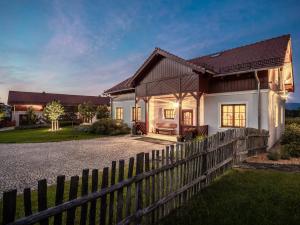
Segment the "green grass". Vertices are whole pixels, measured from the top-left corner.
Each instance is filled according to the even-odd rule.
[[[185,205],[174,212],[162,221],[161,225],[199,225],[203,224],[208,225],[251,225],[255,224],[264,225],[291,225],[300,224],[300,173],[293,173],[269,171],[239,170],[231,170],[204,190]]]
[[[88,139],[100,137],[98,134],[94,134],[82,132],[78,131],[71,127],[64,127],[59,130],[60,131],[53,132],[49,131],[49,128],[28,129],[22,130],[18,130],[4,131],[0,132],[0,143],[27,143],[48,142],[54,142],[71,140],[75,140]]]

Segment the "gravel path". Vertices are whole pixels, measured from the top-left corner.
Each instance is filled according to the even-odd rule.
[[[15,188],[20,192],[26,187],[31,187],[36,188],[37,184],[37,180],[46,178],[49,184],[55,183],[57,175],[64,174],[68,180],[69,176],[80,175],[83,168],[87,168],[91,169],[95,168],[102,169],[103,167],[110,166],[113,160],[125,159],[126,160],[140,152],[148,152],[154,149],[163,149],[163,144],[155,144],[139,140],[135,137],[125,136],[111,137],[86,140],[58,142],[46,143],[18,144],[0,144],[0,197],[4,191]]]

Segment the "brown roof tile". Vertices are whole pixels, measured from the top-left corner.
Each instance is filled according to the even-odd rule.
[[[290,39],[290,35],[282,35],[284,36],[277,37],[247,45],[227,50],[204,56],[195,58],[187,61],[195,64],[209,68],[216,72],[220,74],[236,72],[242,71],[283,65],[285,57],[286,50]]]
[[[288,34],[247,45],[219,52],[212,54],[199,57],[185,61],[187,62],[214,72],[217,74],[223,74],[239,72],[250,70],[279,66],[283,65],[288,44],[290,39],[290,35]],[[109,89],[104,92],[108,93],[119,92],[125,90],[132,90],[134,89],[132,81],[134,77],[132,76]],[[155,49],[167,53],[175,57],[177,57],[172,54],[161,49]]]
[[[105,93],[110,93],[122,91],[129,90],[134,90],[133,83],[132,85],[133,76],[130,77],[114,86],[111,88],[105,91]]]
[[[71,106],[80,104],[84,102],[90,102],[96,105],[104,105],[104,104],[108,105],[110,102],[110,98],[108,97],[89,96],[75,95],[59,94],[49,93],[41,92],[43,93],[31,92],[9,91],[8,99],[8,103],[9,105],[18,104],[46,104],[54,100],[58,100],[61,104]]]

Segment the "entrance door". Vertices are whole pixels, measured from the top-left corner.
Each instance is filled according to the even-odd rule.
[[[182,110],[182,125],[187,126],[193,126],[193,110],[191,109],[184,109],[186,110]]]

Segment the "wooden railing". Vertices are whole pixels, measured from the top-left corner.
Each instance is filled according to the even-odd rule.
[[[184,135],[191,131],[192,130],[194,130],[197,134],[198,135],[207,136],[208,134],[208,125],[205,125],[199,126],[198,130],[196,126],[192,126],[182,125],[181,128],[182,126],[182,131],[183,135]]]
[[[135,124],[137,131],[140,131],[142,135],[143,134],[147,134],[146,125],[146,123],[144,122],[135,122]]]
[[[164,150],[157,150],[150,153],[138,153],[136,159],[130,158],[127,167],[127,173],[125,177],[125,160],[119,161],[117,174],[117,163],[113,160],[111,168],[103,168],[101,187],[98,185],[99,173],[98,169],[93,169],[91,175],[91,192],[88,191],[90,175],[88,169],[83,170],[81,182],[81,197],[77,196],[79,192],[79,176],[71,176],[68,200],[64,201],[65,176],[57,176],[55,205],[48,205],[47,192],[47,183],[46,179],[38,181],[38,188],[37,193],[38,199],[37,212],[32,210],[37,207],[32,205],[32,196],[30,187],[23,190],[24,217],[15,221],[16,210],[17,190],[13,190],[3,193],[3,225],[9,224],[13,225],[41,223],[42,225],[52,223],[59,225],[63,222],[67,224],[108,224],[154,224],[174,210],[182,205],[203,188],[210,184],[214,179],[240,160],[241,155],[263,150],[267,148],[268,135],[266,131],[260,132],[254,129],[243,129],[229,130],[210,136],[201,141],[195,141],[167,146]]]

